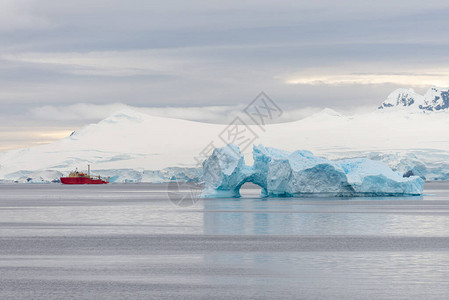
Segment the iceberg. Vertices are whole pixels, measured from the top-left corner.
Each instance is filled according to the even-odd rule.
[[[314,155],[308,151],[300,151],[290,152],[263,146],[253,146],[253,157],[254,163],[251,167],[245,164],[243,155],[238,146],[230,144],[224,147],[215,149],[211,156],[203,162],[203,179],[205,187],[202,193],[201,197],[240,197],[239,189],[247,182],[251,182],[262,187],[261,196],[271,197],[316,196],[332,197],[337,196],[389,196],[422,195],[424,182],[419,176],[405,177],[401,174],[392,170],[385,163],[364,158],[347,159],[335,161],[328,160]]]

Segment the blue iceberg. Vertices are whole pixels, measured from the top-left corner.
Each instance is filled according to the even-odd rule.
[[[300,151],[290,152],[267,147],[261,145],[253,147],[253,155],[254,163],[252,167],[245,164],[244,157],[240,150],[237,146],[231,144],[224,147],[215,149],[213,153],[203,164],[203,178],[205,186],[201,197],[240,197],[239,191],[242,185],[249,181],[262,187],[261,195],[268,197],[313,196],[333,197],[338,196],[389,196],[422,195],[424,182],[421,178],[416,176],[404,177],[399,173],[395,172],[382,162],[362,158],[333,161],[318,157],[307,151]]]

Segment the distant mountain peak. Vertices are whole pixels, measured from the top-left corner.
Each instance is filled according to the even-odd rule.
[[[426,92],[424,96],[417,93],[412,89],[402,88],[393,91],[387,98],[378,108],[380,110],[399,110],[397,109],[421,112],[442,111],[446,111],[449,107],[449,88],[444,88],[432,87]]]
[[[330,116],[335,117],[342,117],[343,115],[336,111],[330,108],[325,108],[320,111],[312,115],[311,117],[326,117]]]
[[[426,100],[428,105],[425,107],[422,108],[433,111],[444,110],[445,110],[449,108],[449,88],[442,88],[432,87],[432,88],[428,90],[424,96]]]
[[[117,111],[112,114],[108,117],[101,122],[105,123],[120,123],[125,121],[126,122],[140,122],[149,117],[149,115],[142,113],[132,109],[123,109],[118,111]]]

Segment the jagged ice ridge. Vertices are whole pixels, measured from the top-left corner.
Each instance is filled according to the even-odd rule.
[[[240,197],[240,187],[248,181],[258,185],[262,188],[261,195],[270,197],[289,196],[382,196],[422,195],[424,182],[419,176],[404,177],[381,162],[363,158],[332,161],[314,155],[308,151],[298,151],[290,152],[267,147],[261,145],[253,147],[253,154],[254,164],[250,166],[246,165],[239,147],[231,144],[224,147],[215,149],[213,153],[203,164],[203,175],[205,187],[202,194],[203,197]]]

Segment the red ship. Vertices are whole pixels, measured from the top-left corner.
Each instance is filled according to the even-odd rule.
[[[91,176],[90,173],[90,165],[88,165],[88,172],[87,174],[80,172],[76,170],[70,173],[68,177],[61,177],[60,180],[62,184],[108,184],[109,182],[109,178],[103,178],[99,176]]]

